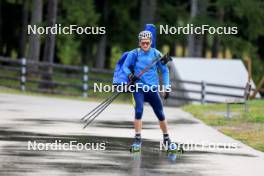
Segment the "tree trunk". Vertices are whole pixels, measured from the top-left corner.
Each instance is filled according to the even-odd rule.
[[[197,36],[193,34],[189,34],[188,37],[188,56],[190,57],[195,56],[195,36]],[[191,21],[197,14],[197,0],[191,0]]]
[[[203,36],[201,35],[190,34],[188,37],[188,57],[202,57],[203,43]]]
[[[53,64],[54,60],[54,56],[55,44],[56,36],[55,34],[51,34],[49,33],[46,37],[44,51],[43,61],[48,63]],[[54,26],[56,22],[57,14],[57,0],[48,0],[47,21],[48,26]],[[52,81],[52,75],[53,71],[52,66],[49,66],[47,72],[47,74],[43,74],[41,78],[47,81]],[[45,84],[40,87],[46,87],[44,88],[52,87],[47,84]]]
[[[107,69],[111,69],[111,48],[108,44],[108,46],[106,46],[106,55],[105,68]]]
[[[83,65],[87,65],[89,62],[90,58],[92,58],[91,55],[92,57],[91,48],[89,44],[88,43],[85,47],[85,52],[84,52],[82,57],[82,61],[81,61]]]
[[[3,45],[2,30],[2,1],[0,1],[0,55],[3,55]]]
[[[202,49],[202,57],[206,58],[204,57],[206,57],[207,47],[208,47],[207,42],[207,34],[204,34],[203,38]]]
[[[23,4],[22,14],[22,18],[21,22],[22,20],[20,35],[19,43],[18,54],[18,58],[22,58],[25,57],[26,42],[27,34],[28,17],[28,10],[29,4],[29,0],[25,0]]]
[[[213,39],[212,52],[212,58],[217,58],[218,57],[218,53],[220,49],[220,41],[218,36],[216,34]]]
[[[216,58],[218,57],[218,53],[220,50],[220,39],[218,35],[214,35],[213,43],[212,48],[212,58]],[[218,13],[218,19],[220,23],[223,22],[224,18],[224,9],[222,8],[220,8],[217,13]]]
[[[145,25],[145,24],[154,23],[155,19],[155,15],[157,4],[157,0],[143,0],[141,1],[140,18],[140,26],[141,30],[143,30]]]
[[[96,55],[95,67],[98,68],[104,68],[105,64],[106,56],[106,48],[107,38],[106,34],[102,36],[99,42],[97,50]]]
[[[177,43],[175,40],[171,45],[170,47],[169,54],[171,56],[176,56],[176,51]]]
[[[105,67],[106,55],[107,38],[107,34],[102,35],[98,44],[96,54],[96,58],[94,66],[97,68],[103,68]],[[103,20],[105,24],[107,23],[108,19],[108,0],[104,0],[103,3]]]
[[[40,35],[38,34],[30,34],[29,39],[29,47],[28,58],[33,61],[39,61],[40,59],[40,46],[41,44],[40,39]],[[42,0],[32,0],[32,4],[31,21],[31,25],[35,25],[39,26],[42,21],[42,9],[43,7]],[[37,67],[35,66],[33,66],[32,69],[32,71],[37,71]]]
[[[204,36],[203,35],[189,34],[188,37],[188,56],[191,57],[202,57],[203,45]],[[191,20],[195,19],[198,16],[202,14],[206,11],[206,0],[191,0]]]

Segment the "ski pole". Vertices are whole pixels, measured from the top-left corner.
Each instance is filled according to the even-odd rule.
[[[87,114],[82,117],[81,120],[82,121],[83,120],[92,113],[98,109],[105,103],[111,99],[111,97],[113,97],[116,93],[108,97],[102,102],[91,111]]]
[[[92,117],[94,113],[95,113],[105,105],[103,104],[107,104],[109,100],[110,101],[115,95],[116,94],[120,92],[115,92],[114,94],[108,97],[102,102],[91,111],[87,114],[82,117],[81,120],[82,122],[84,119],[84,122],[88,121],[86,120],[90,118],[91,115]],[[88,117],[87,119],[85,118]]]
[[[96,117],[98,116],[111,104],[118,96],[119,94],[120,96],[121,92],[118,92],[118,94],[114,94],[116,95],[110,100],[108,104],[104,104],[106,105],[101,109],[100,109],[98,113],[85,124],[83,128],[84,129],[95,120]]]
[[[85,120],[85,122],[87,122],[83,128],[85,128],[94,121],[96,117],[100,115],[103,111],[104,110],[119,96],[122,92],[116,92],[115,94],[111,96],[106,99],[90,112],[81,119],[82,120],[86,118],[88,115],[89,117]],[[158,57],[153,60],[151,64],[145,67],[137,76],[139,78],[153,66],[159,61],[163,61],[164,64],[168,64],[166,63],[172,60],[167,54],[167,57],[161,57],[163,58]],[[132,81],[131,81],[126,85],[129,86],[132,84]],[[90,117],[89,115],[92,113],[93,113]],[[94,117],[92,116],[95,115]],[[88,121],[89,120],[91,121]]]
[[[113,95],[115,96],[111,96],[113,97],[109,100],[110,101],[101,106],[101,108],[99,109],[86,119],[84,122],[86,122],[85,127],[84,125],[83,129],[85,128],[94,121],[94,119],[98,116],[112,103],[122,92],[117,92],[117,93]],[[130,86],[132,83],[132,81],[131,81],[125,86]]]
[[[108,100],[106,101],[102,104],[101,102],[100,106],[97,107],[87,114],[85,117],[88,117],[83,120],[85,122],[86,122],[95,114],[99,111],[100,111],[100,109],[104,108],[105,105],[109,104],[110,101],[114,98],[115,98],[115,95],[119,92],[116,93],[106,99]]]

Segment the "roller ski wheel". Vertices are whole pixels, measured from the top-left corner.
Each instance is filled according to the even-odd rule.
[[[171,150],[173,149],[168,149],[167,152],[169,154],[183,154],[184,152],[185,151],[181,148],[179,149],[175,149]]]
[[[133,143],[130,148],[130,152],[133,153],[140,152],[141,150],[141,143]]]
[[[177,144],[179,143],[173,143],[176,145],[169,145],[167,151],[168,154],[183,154],[184,152],[182,145]]]

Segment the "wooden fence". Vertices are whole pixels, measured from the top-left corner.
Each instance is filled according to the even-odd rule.
[[[184,80],[174,79],[172,83],[177,82],[178,84],[191,85],[195,85],[200,88],[196,89],[181,88],[172,84],[172,94],[170,97],[173,99],[189,102],[200,102],[201,104],[210,103],[225,103],[225,99],[224,101],[211,100],[207,97],[209,96],[220,97],[228,99],[244,99],[245,94],[244,96],[245,87],[243,86],[226,85],[222,84],[209,83],[204,81],[190,81]],[[241,94],[233,93],[226,93],[226,91],[212,91],[208,88],[221,89],[223,88],[230,91],[236,90],[240,90],[238,91],[242,93]],[[180,96],[184,94],[185,93],[189,93],[196,94],[200,97],[198,98],[192,98],[188,96]],[[255,89],[251,89],[252,93]]]
[[[85,65],[83,66],[73,66],[58,64],[53,64],[28,60],[24,58],[17,60],[0,56],[0,85],[14,88],[18,88],[24,91],[28,90],[30,91],[45,92],[59,94],[76,95],[86,97],[90,96],[88,92],[92,93],[93,87],[93,83],[98,82],[106,84],[111,84],[113,71],[110,70],[91,68]],[[209,87],[222,88],[226,88],[232,90],[244,90],[245,87],[230,85],[223,85],[205,82],[182,80],[175,79],[170,82],[180,84],[191,84],[201,87],[198,89],[187,89],[184,87],[172,85],[172,91],[170,98],[170,100],[191,102],[193,101],[203,103],[223,103],[220,101],[214,101],[207,98],[210,95],[233,98],[244,98],[243,94],[239,95],[235,94],[223,93],[208,90]],[[182,96],[186,93],[191,93],[199,95],[199,98],[193,98],[186,96]],[[6,81],[12,81],[12,84],[5,84]],[[70,92],[65,90],[70,89]]]
[[[53,64],[42,62],[37,62],[29,60],[24,58],[17,60],[12,59],[4,57],[0,57],[0,81],[1,79],[0,85],[14,88],[18,88],[25,92],[27,90],[32,91],[63,94],[72,95],[79,95],[81,92],[83,97],[88,97],[88,89],[93,89],[93,84],[87,84],[94,82],[102,82],[107,84],[111,84],[111,78],[113,71],[109,70],[102,69],[90,68],[86,65],[82,66],[73,66],[58,64]],[[12,84],[5,84],[4,80],[8,80],[13,81]],[[72,91],[65,91],[64,92],[65,88],[72,88]],[[60,87],[61,89],[57,89]]]

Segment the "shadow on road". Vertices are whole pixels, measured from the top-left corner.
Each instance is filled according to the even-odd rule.
[[[45,134],[29,132],[16,131],[16,124],[12,128],[6,127],[0,127],[0,175],[63,175],[67,174],[74,175],[158,175],[204,175],[201,168],[208,167],[212,164],[208,159],[208,154],[212,157],[219,155],[225,155],[225,153],[219,153],[195,151],[189,151],[181,155],[169,155],[165,152],[161,151],[159,142],[143,140],[143,147],[141,153],[135,153],[133,154],[129,152],[129,147],[132,142],[132,138],[101,137],[97,136],[77,135],[67,135]],[[50,143],[54,143],[57,141],[62,144],[68,144],[72,141],[82,144],[96,144],[91,150],[79,149],[67,150],[60,149],[52,150],[38,150],[28,149],[29,142],[33,142],[45,144]],[[66,123],[80,123],[76,121],[71,121],[28,119],[22,119],[24,123],[30,126],[36,126]],[[107,121],[103,121],[93,124],[97,127],[118,128],[131,128],[132,123],[126,121],[118,123],[114,123]],[[151,130],[155,124],[150,122],[143,125]],[[105,150],[100,150],[97,145],[105,142]],[[21,122],[21,119],[14,119],[15,123]],[[193,122],[183,122],[186,123],[195,123]],[[246,157],[253,157],[251,156],[243,156]]]
[[[0,155],[1,160],[0,171],[1,175],[11,175],[40,174],[63,174],[67,173],[76,174],[113,175],[142,175],[146,174],[153,175],[157,174],[180,175],[188,175],[188,173],[182,172],[182,169],[177,170],[177,165],[180,166],[186,162],[196,162],[195,159],[189,160],[190,156],[188,154],[180,156],[178,155],[172,156],[168,156],[167,153],[159,150],[159,143],[151,141],[144,141],[142,152],[133,154],[129,152],[129,147],[133,139],[127,138],[101,137],[95,136],[62,136],[50,135],[17,131],[12,131],[1,128],[0,133],[1,152]],[[89,143],[105,143],[106,149],[102,151],[98,150],[71,150],[67,151],[63,150],[32,150],[34,149],[28,150],[28,141],[39,143],[53,143],[57,140],[61,143],[70,143],[70,141],[75,141],[82,144]]]

